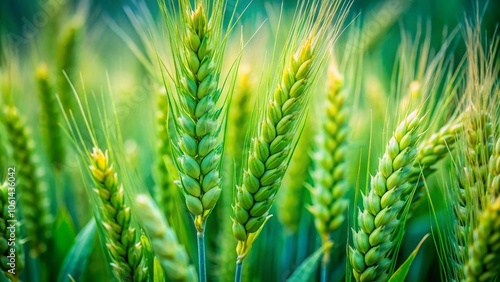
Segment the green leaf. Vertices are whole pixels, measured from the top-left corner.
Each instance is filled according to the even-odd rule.
[[[53,252],[51,258],[52,269],[59,272],[59,268],[62,264],[64,259],[72,247],[76,237],[76,232],[73,221],[67,210],[65,208],[61,208],[58,213],[54,222],[53,229]]]
[[[388,282],[392,282],[405,281],[406,277],[407,276],[413,261],[417,255],[420,248],[426,239],[428,238],[429,234],[426,234],[414,250],[407,259],[398,269],[391,277],[388,281]]]
[[[307,258],[302,263],[287,280],[287,282],[295,282],[308,281],[317,267],[317,265],[322,256],[324,252],[328,250],[333,246],[333,242],[327,242]]]
[[[62,266],[58,276],[58,282],[68,282],[76,280],[81,280],[81,277],[85,271],[89,256],[90,256],[92,248],[95,238],[96,227],[95,220],[92,218],[87,224],[80,232],[76,238],[75,242],[65,259]]]

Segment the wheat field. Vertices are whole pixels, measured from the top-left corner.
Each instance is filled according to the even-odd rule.
[[[0,3],[0,281],[157,281],[293,281],[500,281],[500,67],[498,2],[463,1],[347,0],[246,1],[242,0],[27,1]]]

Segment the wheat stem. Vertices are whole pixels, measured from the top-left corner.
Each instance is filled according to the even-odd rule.
[[[199,271],[198,273],[200,282],[206,282],[206,264],[205,243],[205,233],[204,228],[202,231],[198,231],[197,234],[198,257]]]
[[[233,281],[237,282],[241,282],[242,274],[242,268],[243,262],[241,261],[236,263],[235,280]]]

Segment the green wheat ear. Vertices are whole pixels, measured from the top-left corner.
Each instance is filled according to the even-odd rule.
[[[144,251],[135,229],[130,226],[131,218],[131,213],[130,208],[125,203],[123,186],[119,185],[118,178],[110,161],[107,152],[103,153],[100,149],[94,148],[90,156],[91,164],[89,168],[96,187],[94,191],[97,195],[99,200],[98,206],[102,209],[102,217],[97,221],[102,223],[104,230],[104,240],[108,249],[111,259],[110,264],[117,279],[124,281],[147,281],[147,265],[144,256]]]
[[[37,168],[34,161],[33,142],[17,109],[13,106],[6,106],[4,110],[4,115],[2,119],[6,128],[9,140],[14,153],[13,156],[16,166],[19,196],[19,201],[22,208],[22,217],[24,221],[23,227],[25,228],[29,243],[30,249],[30,256],[35,258],[47,253],[47,248],[51,235],[50,231],[51,219],[48,206],[49,204],[44,187],[40,182],[37,173]]]
[[[379,163],[377,174],[371,179],[370,188],[367,195],[363,195],[363,208],[358,211],[358,230],[353,230],[353,237],[354,247],[350,247],[349,256],[354,276],[357,281],[386,281],[390,275],[389,270],[393,262],[394,253],[397,248],[398,226],[402,221],[400,217],[401,213],[405,207],[414,185],[410,180],[412,169],[417,153],[417,142],[422,131],[421,124],[422,119],[416,110],[410,114],[399,124],[387,145],[385,153]]]
[[[225,40],[222,36],[222,20],[224,5],[224,0],[210,3],[206,1],[196,1],[194,9],[188,1],[184,0],[179,3],[179,12],[182,16],[172,15],[165,4],[160,3],[168,26],[173,57],[175,62],[175,72],[174,87],[166,87],[173,115],[175,119],[175,133],[176,139],[171,146],[179,174],[180,179],[176,182],[183,190],[187,207],[189,211],[194,217],[195,226],[199,233],[204,233],[205,222],[221,195],[220,174],[222,155],[224,143],[219,132],[224,131],[225,116],[221,114],[223,110],[223,103],[220,99],[222,90],[219,85]]]
[[[241,275],[240,271],[242,263],[269,217],[270,210],[282,183],[283,177],[288,168],[289,161],[295,149],[312,94],[311,86],[316,82],[318,72],[324,64],[328,46],[332,44],[343,21],[343,15],[335,22],[334,30],[330,30],[330,24],[341,2],[313,2],[303,4],[292,29],[287,48],[283,54],[280,68],[273,80],[274,84],[267,94],[269,101],[262,109],[262,113],[254,125],[257,129],[249,143],[248,152],[241,179],[237,188],[237,194],[233,208],[233,234],[238,241],[237,250],[237,278]],[[319,15],[314,21],[309,22],[308,12]]]
[[[59,127],[60,114],[56,99],[55,93],[50,81],[48,68],[45,64],[41,64],[37,69],[35,76],[37,82],[39,98],[41,105],[41,115],[43,139],[46,147],[49,160],[56,169],[60,170],[64,164],[65,152],[62,135],[62,132]]]
[[[166,274],[172,281],[193,282],[198,281],[196,271],[193,265],[189,264],[189,257],[184,247],[178,241],[175,231],[169,225],[167,221],[155,204],[151,198],[145,195],[136,195],[134,205],[134,211],[141,220],[142,225],[150,239],[151,246],[157,258],[161,264]]]

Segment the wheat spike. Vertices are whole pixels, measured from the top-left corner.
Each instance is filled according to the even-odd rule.
[[[470,239],[468,250],[468,255],[467,260],[464,266],[465,280],[463,281],[494,281],[498,276],[500,272],[500,264],[497,263],[500,261],[500,198],[498,198],[484,209],[479,216],[478,221],[478,225],[474,230]]]
[[[147,266],[143,251],[143,247],[139,239],[136,234],[136,230],[130,226],[131,216],[130,208],[125,203],[123,186],[119,185],[118,178],[110,161],[107,152],[103,153],[100,149],[94,148],[91,154],[91,164],[89,168],[96,187],[94,190],[98,197],[99,201],[99,205],[102,210],[102,217],[95,219],[101,223],[104,230],[104,240],[108,249],[111,259],[110,264],[117,279],[125,281],[147,281]]]
[[[151,198],[145,195],[136,195],[134,205],[134,211],[141,220],[141,223],[146,233],[150,237],[151,246],[156,256],[160,262],[166,274],[172,281],[193,282],[198,281],[195,268],[189,262],[189,258],[183,246],[179,244],[174,230],[169,225],[167,221],[160,211],[156,206]]]
[[[171,40],[176,69],[175,87],[177,91],[168,96],[173,110],[172,114],[176,117],[175,126],[177,139],[173,146],[173,152],[178,169],[180,180],[176,182],[182,187],[186,201],[187,208],[194,217],[195,227],[199,233],[203,233],[205,222],[221,195],[220,174],[223,144],[219,134],[223,128],[225,117],[221,117],[222,108],[218,104],[221,93],[219,86],[220,68],[220,62],[223,57],[223,45],[219,42],[222,25],[221,17],[223,13],[224,1],[213,2],[209,4],[205,1],[197,1],[193,10],[189,1],[180,1],[180,10],[182,15],[176,23],[170,22],[172,15],[163,4],[164,13],[171,30],[176,36],[172,35]],[[178,25],[182,25],[180,34]],[[179,35],[183,40],[177,40]]]
[[[60,114],[55,95],[50,82],[48,68],[45,64],[41,64],[37,69],[35,77],[37,82],[38,88],[39,99],[41,103],[41,120],[43,125],[42,130],[46,148],[49,160],[56,169],[60,170],[64,164],[65,150],[61,133],[62,133],[59,127]]]
[[[308,210],[315,216],[315,225],[324,243],[330,240],[330,233],[337,229],[345,219],[344,212],[347,206],[347,200],[342,199],[348,188],[345,178],[346,161],[345,157],[346,151],[347,123],[347,115],[344,107],[345,97],[342,91],[343,85],[343,79],[336,69],[331,69],[329,73],[329,87],[326,105],[324,109],[326,114],[324,118],[319,132],[316,137],[315,146],[313,157],[314,168],[311,172],[312,178],[314,183],[311,192],[313,204]]]
[[[398,126],[393,136],[387,145],[385,153],[380,161],[377,174],[372,178],[368,194],[363,196],[363,210],[359,210],[358,217],[358,230],[353,232],[354,248],[350,247],[349,257],[353,268],[354,277],[358,281],[386,281],[390,275],[388,271],[392,263],[393,253],[396,247],[397,227],[402,222],[400,215],[406,205],[410,192],[415,186],[409,181],[417,153],[417,143],[421,129],[421,119],[417,111],[410,113]]]
[[[3,121],[5,125],[9,140],[14,153],[13,157],[16,165],[18,183],[17,184],[20,197],[19,200],[22,207],[22,217],[24,220],[24,227],[29,241],[30,249],[30,256],[35,257],[39,257],[47,251],[47,245],[51,235],[50,230],[51,219],[48,206],[49,204],[44,186],[40,182],[37,173],[37,168],[33,160],[34,158],[32,141],[27,129],[17,110],[14,106],[6,106],[4,110],[4,116]]]

